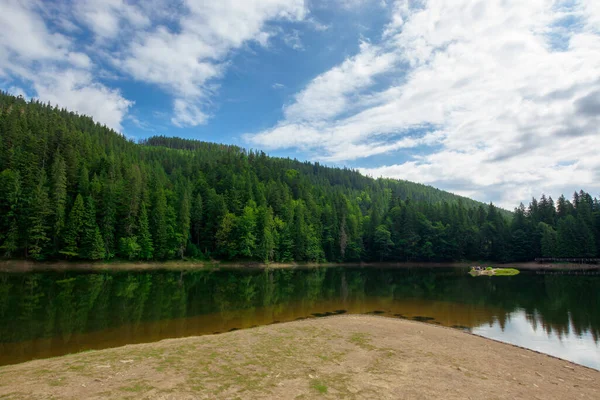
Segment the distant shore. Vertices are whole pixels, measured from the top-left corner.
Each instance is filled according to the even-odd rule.
[[[220,334],[167,340],[75,354],[0,367],[0,398],[65,398],[69,399],[134,398],[247,398],[267,399],[298,398],[423,398],[431,399],[536,398],[544,399],[600,398],[600,372],[543,354],[476,336],[457,330],[417,322],[381,317],[355,315],[304,320],[258,327]]]
[[[103,271],[112,270],[116,271],[165,270],[215,270],[238,269],[296,269],[326,267],[367,268],[454,268],[468,268],[475,265],[484,267],[489,265],[500,268],[515,268],[521,270],[556,270],[560,271],[573,270],[600,270],[600,264],[576,264],[558,263],[554,264],[530,262],[502,264],[478,261],[468,262],[385,262],[323,263],[310,263],[306,262],[278,263],[242,262],[175,260],[160,262],[144,262],[116,261],[108,262],[62,261],[37,262],[29,260],[0,260],[0,272],[65,271],[69,270],[82,271]]]

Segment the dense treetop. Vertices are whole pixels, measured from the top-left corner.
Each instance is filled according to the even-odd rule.
[[[374,261],[529,260],[539,256],[595,256],[600,246],[600,204],[585,192],[576,193],[571,203],[562,196],[556,205],[544,196],[529,206],[516,209],[513,217],[506,211],[424,185],[398,180],[368,178],[353,170],[326,167],[318,164],[271,157],[262,152],[246,150],[238,147],[176,138],[154,137],[137,144],[87,117],[48,105],[0,93],[0,254],[5,257],[44,259],[101,259],[162,260],[170,258],[206,258],[254,260],[267,262],[308,261]]]

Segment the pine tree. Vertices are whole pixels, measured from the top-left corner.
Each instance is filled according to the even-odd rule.
[[[44,170],[41,170],[39,176],[40,176],[38,184],[33,195],[29,219],[28,235],[29,247],[29,255],[36,260],[40,260],[44,258],[44,251],[47,244],[50,240],[48,236],[48,218],[51,213],[50,208],[48,192],[46,185],[46,175]]]
[[[80,172],[78,184],[78,192],[82,194],[84,197],[89,195],[90,187],[89,176],[89,172],[85,165],[81,165],[79,173]]]
[[[200,246],[200,236],[202,225],[203,203],[202,197],[199,192],[194,199],[192,205],[191,216],[192,236],[197,246]]]
[[[106,254],[101,233],[96,221],[96,212],[95,203],[92,197],[88,196],[86,199],[85,215],[83,221],[82,243],[81,246],[80,255],[84,258],[94,260],[103,259]]]
[[[79,257],[81,249],[80,248],[83,231],[85,212],[83,197],[78,193],[73,206],[70,212],[67,224],[63,238],[64,245],[60,253],[69,257]]]
[[[67,189],[66,164],[59,150],[56,155],[51,168],[51,182],[52,196],[51,194],[52,209],[54,213],[53,218],[53,227],[52,238],[54,245],[55,251],[59,250],[60,241],[66,221]]]
[[[4,183],[8,185],[6,189],[6,200],[8,208],[5,217],[5,224],[8,228],[6,235],[4,236],[4,240],[0,248],[3,250],[6,257],[13,257],[19,248],[20,230],[19,221],[22,205],[22,183],[20,173],[10,170],[6,170],[2,172],[5,176]]]
[[[541,233],[541,250],[542,256],[547,258],[551,258],[559,256],[557,249],[558,243],[558,239],[557,232],[550,226],[542,222],[539,222],[538,229]]]
[[[571,214],[572,208],[572,207],[571,203],[567,200],[566,199],[564,195],[561,195],[558,200],[557,205],[557,217],[559,218],[563,218]]]
[[[151,233],[150,233],[148,217],[145,203],[142,202],[140,211],[139,220],[138,224],[139,228],[138,234],[140,250],[140,257],[143,259],[152,259],[154,251]]]
[[[257,219],[256,204],[251,200],[244,208],[241,217],[237,219],[237,243],[239,243],[239,254],[245,257],[252,257],[254,254],[256,246],[256,234],[255,234]]]
[[[258,255],[264,263],[268,263],[274,260],[275,256],[276,240],[277,233],[276,230],[276,225],[273,216],[273,211],[270,207],[268,208],[261,206],[258,213],[258,219],[259,223],[258,229],[260,236],[258,241],[259,245]]]
[[[98,226],[96,226],[92,235],[91,236],[91,241],[88,245],[88,249],[87,258],[94,260],[100,260],[105,257],[106,253],[104,246],[104,241]]]
[[[236,243],[234,237],[234,231],[236,224],[236,216],[232,213],[226,213],[222,220],[220,227],[216,234],[216,239],[217,243],[220,253],[229,259],[233,259],[238,254],[237,249]]]
[[[391,239],[391,234],[387,227],[383,225],[379,225],[375,231],[374,237],[375,251],[379,258],[379,261],[381,261],[389,255],[391,249],[394,244]]]
[[[169,235],[167,223],[167,200],[163,189],[159,188],[156,194],[153,212],[153,229],[154,247],[155,249],[154,254],[157,259],[165,259],[168,255],[168,247]]]
[[[186,186],[186,188],[184,188],[181,196],[181,200],[179,210],[178,217],[177,248],[178,257],[183,258],[187,243],[189,239],[190,233],[191,205],[189,191]]]

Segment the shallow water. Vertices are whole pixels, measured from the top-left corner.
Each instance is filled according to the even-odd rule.
[[[470,277],[465,269],[418,268],[395,269],[354,268],[254,271],[245,270],[176,272],[170,271],[95,273],[60,272],[0,274],[0,365],[12,364],[33,359],[62,355],[90,349],[98,349],[184,336],[219,333],[261,325],[338,314],[371,314],[416,320],[470,331],[476,334],[515,344],[600,369],[600,276],[542,275],[527,271],[513,277]]]

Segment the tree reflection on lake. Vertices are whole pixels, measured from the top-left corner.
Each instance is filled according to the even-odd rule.
[[[417,267],[396,269],[356,268],[196,271],[107,272],[96,273],[62,272],[0,274],[0,365],[94,349],[161,340],[165,338],[217,333],[303,318],[348,313],[367,313],[422,321],[466,330],[565,358],[600,369],[600,354],[598,343],[600,332],[600,276],[540,275],[525,273],[512,277],[470,277],[464,269],[429,269]]]

